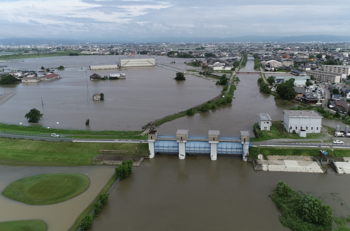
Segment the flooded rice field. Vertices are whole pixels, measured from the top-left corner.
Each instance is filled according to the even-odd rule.
[[[44,82],[29,84],[21,84],[10,87],[0,87],[0,92],[16,92],[15,96],[0,106],[0,122],[12,124],[28,124],[24,116],[31,108],[38,108],[44,115],[40,123],[46,127],[50,127],[70,129],[86,129],[85,120],[90,119],[90,130],[141,130],[142,125],[154,120],[189,108],[211,99],[218,95],[223,88],[208,80],[189,75],[185,77],[188,79],[184,82],[177,82],[173,79],[178,71],[184,71],[186,67],[183,60],[176,59],[177,64],[170,64],[174,60],[164,57],[157,58],[157,63],[167,65],[162,67],[139,67],[107,71],[94,71],[102,76],[119,72],[126,73],[126,80],[89,81],[89,76],[93,73],[87,66],[99,64],[115,64],[122,56],[91,56],[71,57],[61,57],[26,59],[22,62],[17,60],[6,62],[10,69],[33,69],[38,70],[41,66],[48,67],[56,67],[60,65],[67,67],[65,71],[56,71],[63,78],[52,82]],[[104,93],[105,101],[93,102],[91,96],[96,93]],[[165,68],[169,65],[173,68]]]
[[[85,192],[76,197],[61,203],[49,205],[30,205],[9,199],[0,194],[0,222],[7,221],[37,219],[42,220],[48,225],[48,231],[61,231],[68,230],[74,223],[77,218],[95,198],[101,190],[107,183],[114,173],[115,166],[94,166],[72,167],[48,167],[0,166],[0,193],[11,183],[22,178],[41,174],[56,173],[75,173],[87,175],[90,180],[90,186]]]

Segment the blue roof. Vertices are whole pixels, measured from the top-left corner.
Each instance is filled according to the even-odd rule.
[[[243,145],[240,143],[222,142],[218,144],[217,151],[218,154],[243,154]]]
[[[174,135],[158,135],[158,138],[169,139],[176,139],[176,136]]]
[[[197,142],[199,141],[189,141],[187,142],[186,143],[186,153],[208,153],[209,155],[210,151],[210,143],[209,143],[205,141]]]
[[[242,138],[238,137],[219,137],[219,140],[239,140]]]
[[[156,141],[155,144],[155,152],[162,152],[160,153],[169,152],[174,153],[179,152],[178,143],[175,141]]]
[[[188,136],[188,139],[203,139],[208,140],[208,136]]]

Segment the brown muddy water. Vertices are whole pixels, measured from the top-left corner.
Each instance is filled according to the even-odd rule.
[[[32,84],[20,84],[16,86],[0,87],[0,92],[16,92],[15,96],[0,106],[0,122],[4,123],[29,125],[24,116],[31,108],[38,108],[44,115],[40,124],[46,127],[69,129],[111,130],[141,130],[142,125],[154,120],[177,112],[182,111],[211,99],[219,94],[223,87],[215,85],[215,80],[201,78],[188,74],[186,82],[177,82],[173,79],[176,72],[194,68],[183,64],[190,59],[173,59],[161,56],[155,57],[159,66],[128,68],[122,70],[96,71],[100,75],[107,75],[111,73],[124,72],[127,76],[127,80],[101,81],[90,81],[89,77],[93,72],[88,69],[89,65],[114,64],[121,58],[131,58],[123,56],[84,56],[74,57],[58,57],[16,60],[5,62],[9,69],[33,69],[38,70],[41,66],[50,67],[65,66],[66,70],[56,72],[64,78],[51,82],[44,82]],[[160,134],[174,134],[177,129],[188,129],[191,135],[203,135],[213,128],[221,131],[221,135],[239,135],[239,131],[246,130],[251,131],[253,124],[257,122],[259,113],[269,113],[273,120],[283,120],[283,115],[282,111],[295,105],[291,103],[284,105],[282,100],[275,100],[273,96],[260,93],[257,83],[258,75],[250,74],[239,74],[240,81],[234,94],[232,106],[223,107],[208,113],[197,114],[191,117],[184,117],[162,125],[158,129]],[[101,92],[105,94],[105,102],[92,102],[92,94]],[[250,59],[241,71],[253,71],[254,61]],[[345,126],[339,121],[332,121],[324,120],[323,123],[334,128],[338,124]],[[90,118],[90,126],[86,127],[84,122]],[[144,58],[149,56],[135,56]],[[171,64],[173,60],[177,64]]]
[[[241,130],[246,130],[251,131],[254,123],[258,122],[258,117],[259,113],[268,113],[273,120],[283,120],[283,115],[282,111],[294,106],[294,104],[289,103],[285,105],[283,104],[283,100],[275,100],[274,96],[261,93],[257,82],[259,75],[255,74],[238,74],[240,81],[236,83],[237,89],[234,93],[234,98],[232,102],[232,106],[228,106],[206,113],[197,114],[191,117],[183,117],[165,124],[160,127],[160,133],[170,134],[175,133],[177,129],[189,129],[189,134],[207,134],[208,130],[220,130],[222,135],[239,135]],[[250,59],[241,71],[254,71],[254,62]]]
[[[263,172],[255,172],[250,164],[243,162],[240,158],[219,156],[217,161],[211,161],[209,157],[197,156],[189,156],[184,160],[179,160],[177,156],[167,156],[163,155],[144,161],[140,167],[134,168],[133,173],[128,178],[123,180],[111,191],[108,205],[103,208],[102,212],[94,221],[91,231],[111,231],[115,230],[132,231],[157,231],[200,230],[204,231],[219,230],[236,230],[245,231],[258,230],[262,231],[281,230],[289,230],[281,225],[279,221],[279,212],[269,195],[279,180],[283,180],[294,189],[320,197],[324,203],[331,205],[335,216],[350,216],[349,176],[338,176],[330,170],[327,174],[293,173]]]
[[[38,167],[0,166],[0,193],[11,183],[22,178],[28,177],[40,174],[55,173],[75,173],[87,175],[90,180],[90,186],[85,192],[67,201],[61,203],[49,205],[30,205],[9,199],[0,194],[0,222],[7,221],[37,219],[42,220],[48,225],[48,231],[66,231],[72,226],[77,218],[95,198],[101,190],[107,183],[114,173],[115,166],[93,166],[71,167]]]
[[[222,86],[216,86],[214,82],[190,75],[186,76],[187,80],[183,82],[178,82],[173,79],[178,71],[184,71],[186,67],[183,59],[176,59],[177,64],[170,64],[174,60],[166,57],[157,57],[157,63],[167,65],[162,67],[139,67],[120,70],[102,71],[95,71],[101,76],[119,72],[126,73],[128,79],[124,80],[89,81],[89,77],[93,72],[88,69],[89,65],[106,64],[113,64],[123,56],[91,56],[26,59],[22,62],[15,59],[5,64],[11,69],[33,69],[38,70],[41,66],[50,67],[56,67],[60,65],[67,67],[65,71],[57,71],[63,78],[52,82],[43,82],[32,84],[21,84],[9,87],[0,87],[0,92],[16,92],[15,96],[0,106],[0,122],[12,124],[28,124],[24,116],[31,108],[38,108],[44,115],[40,123],[46,127],[72,129],[86,129],[85,122],[89,117],[91,130],[141,130],[142,125],[159,118],[187,109],[204,101],[212,99],[220,93]],[[105,102],[92,102],[92,94],[101,92],[105,94]],[[41,98],[43,100],[44,106],[42,106]]]

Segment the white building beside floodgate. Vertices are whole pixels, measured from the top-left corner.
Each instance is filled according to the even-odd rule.
[[[270,116],[266,113],[260,113],[259,116],[259,124],[260,130],[266,130],[270,131],[271,126],[272,124],[272,120]]]
[[[136,67],[151,66],[155,66],[155,59],[153,58],[148,58],[144,59],[120,59],[120,67]]]
[[[284,128],[290,133],[297,133],[302,137],[306,137],[307,132],[308,133],[320,133],[321,131],[322,123],[322,119],[323,117],[318,114],[318,113],[314,111],[296,110],[283,110],[284,115],[283,120]]]

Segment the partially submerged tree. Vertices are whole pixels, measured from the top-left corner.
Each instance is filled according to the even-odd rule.
[[[176,75],[175,80],[179,81],[183,81],[187,79],[184,77],[184,73],[180,72],[177,72]]]
[[[40,113],[40,111],[34,108],[30,110],[25,116],[26,119],[27,117],[28,121],[28,122],[35,123],[40,122],[38,121],[42,118],[43,114]]]

